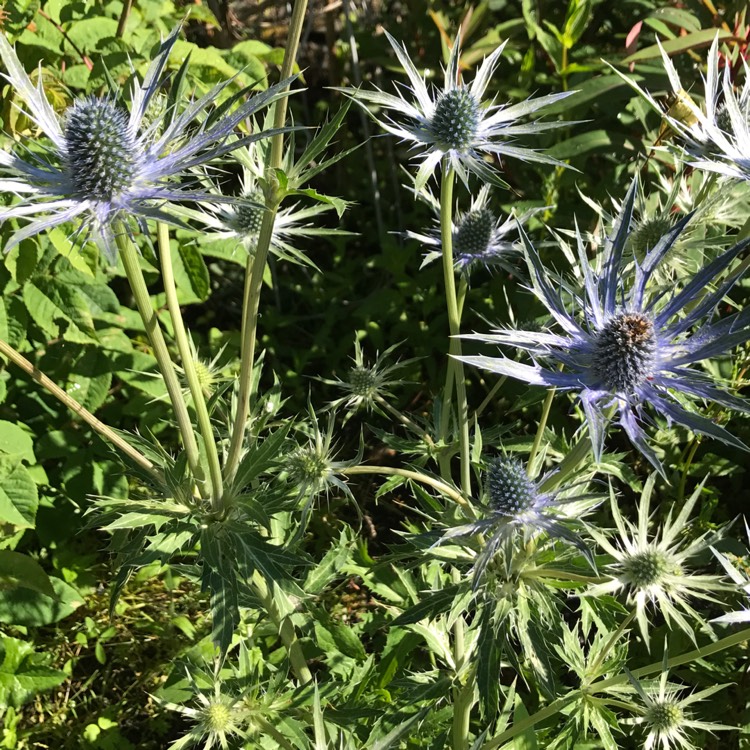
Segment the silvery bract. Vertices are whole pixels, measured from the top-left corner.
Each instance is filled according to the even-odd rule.
[[[634,182],[625,200],[613,232],[605,245],[599,265],[592,265],[580,233],[577,237],[579,262],[584,281],[584,289],[569,289],[552,281],[536,250],[522,231],[533,292],[545,306],[562,332],[505,330],[465,337],[524,350],[531,354],[532,364],[519,363],[505,356],[469,356],[461,358],[469,364],[532,384],[577,391],[588,422],[595,458],[601,458],[607,422],[615,415],[635,446],[661,472],[661,464],[646,439],[640,420],[645,406],[662,414],[667,420],[741,448],[747,447],[720,425],[684,405],[691,397],[750,413],[749,403],[717,387],[704,371],[693,367],[696,363],[725,352],[750,339],[750,308],[708,323],[737,280],[734,274],[709,289],[750,243],[743,240],[708,264],[678,291],[673,288],[667,295],[661,287],[650,293],[649,282],[691,218],[687,217],[676,224],[642,260],[625,263],[624,252],[630,231],[636,187]],[[570,299],[567,305],[561,287]]]
[[[113,223],[150,219],[173,221],[169,211],[170,202],[216,200],[199,188],[198,180],[190,177],[192,170],[271,133],[263,132],[235,138],[234,127],[261,108],[286,95],[284,89],[290,81],[282,81],[215,120],[206,117],[207,111],[231,80],[217,85],[201,98],[189,101],[184,107],[165,108],[155,119],[148,110],[162,81],[168,57],[180,31],[179,25],[161,45],[157,56],[150,65],[142,85],[134,87],[129,112],[114,97],[87,97],[77,100],[60,116],[53,110],[40,83],[35,88],[4,35],[0,34],[0,56],[8,72],[5,77],[28,107],[26,114],[52,143],[43,153],[27,151],[24,159],[15,152],[0,151],[0,189],[23,197],[19,203],[0,211],[0,221],[16,218],[31,219],[29,224],[15,233],[5,247],[6,252],[23,240],[70,220],[82,219],[82,229],[92,230],[95,239],[112,263],[116,256]]]
[[[651,95],[629,79],[625,79],[648,100],[652,107],[661,113],[673,129],[684,139],[691,166],[742,180],[750,180],[750,68],[741,57],[745,75],[744,85],[740,91],[735,91],[731,77],[731,65],[726,65],[722,76],[719,75],[719,38],[717,34],[710,49],[707,62],[707,74],[704,80],[705,90],[705,111],[701,109],[685,91],[674,64],[660,45],[664,65],[672,88],[686,117],[680,118],[664,111]]]
[[[497,105],[483,101],[486,89],[494,73],[505,45],[501,45],[482,62],[470,86],[464,85],[459,76],[460,44],[454,43],[444,75],[443,88],[429,87],[409,57],[405,47],[386,32],[388,39],[409,79],[410,85],[405,87],[412,97],[406,98],[399,89],[395,95],[379,91],[356,90],[347,92],[360,102],[369,102],[396,114],[383,114],[377,120],[382,128],[414,146],[420,163],[415,182],[417,190],[421,190],[442,160],[466,182],[472,173],[489,182],[498,182],[498,177],[483,159],[484,154],[561,165],[558,161],[537,151],[512,144],[514,137],[540,132],[566,124],[559,122],[520,124],[520,119],[575,92],[562,92],[532,99],[513,105]]]

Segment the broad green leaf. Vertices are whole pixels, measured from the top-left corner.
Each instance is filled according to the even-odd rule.
[[[686,10],[670,7],[663,7],[655,10],[651,15],[652,18],[656,18],[679,28],[683,28],[690,32],[696,32],[701,30],[701,22],[693,14]]]
[[[55,597],[55,591],[46,572],[35,560],[27,555],[8,550],[0,550],[0,590],[7,588],[25,588],[50,597]]]
[[[93,320],[83,298],[76,288],[53,277],[37,277],[23,286],[23,299],[30,316],[45,333],[54,338],[62,337],[67,340],[79,343],[93,343],[95,335]]]
[[[557,144],[549,150],[549,154],[555,158],[560,159],[564,159],[573,158],[598,149],[611,148],[613,144],[611,134],[604,130],[594,130],[574,136]]]
[[[70,25],[67,38],[85,53],[92,53],[99,50],[101,40],[115,38],[118,24],[117,20],[100,16],[96,16],[79,20]]]
[[[733,38],[733,34],[722,29],[712,28],[694,32],[663,42],[662,46],[666,53],[671,55],[702,47],[709,46],[717,35],[720,40]],[[621,64],[626,65],[632,62],[661,57],[658,45],[651,45],[638,51],[622,60]]]
[[[66,390],[69,394],[90,411],[96,411],[103,403],[108,393],[112,381],[111,362],[110,357],[100,349],[92,347],[87,347],[81,356],[77,359],[67,379]]]
[[[198,248],[195,244],[182,242],[179,246],[179,254],[172,253],[175,281],[180,299],[185,303],[199,301],[204,301],[208,298],[210,290],[210,282],[208,270]]]
[[[17,296],[4,299],[0,298],[0,336],[4,341],[12,346],[18,347],[26,338],[26,334],[28,323],[28,315],[25,305]]]
[[[25,461],[31,464],[35,463],[35,459],[33,447],[33,440],[30,434],[24,430],[17,424],[4,420],[0,420],[0,453],[10,457],[15,457]]]
[[[66,679],[67,675],[62,671],[46,667],[47,656],[34,653],[34,647],[27,642],[2,635],[0,639],[0,695],[0,708],[4,709],[10,706],[18,708],[36,695],[59,685]]]
[[[38,503],[37,487],[29,473],[17,460],[9,460],[0,456],[0,522],[7,523],[20,528],[33,528],[35,520]]]
[[[91,257],[85,253],[79,245],[72,243],[69,237],[60,228],[54,228],[45,233],[53,248],[73,266],[73,268],[89,277],[94,278],[95,265],[93,269],[90,263]],[[73,66],[73,68],[84,68],[88,77],[88,69],[84,66]],[[71,72],[66,69],[66,73]]]
[[[24,284],[33,274],[37,266],[38,259],[41,252],[36,242],[32,240],[27,240],[22,242],[7,253],[5,257],[5,264],[10,272],[13,279],[20,285]]]
[[[78,591],[68,584],[58,578],[51,578],[50,582],[54,591],[54,596],[50,596],[28,588],[18,588],[7,591],[0,591],[0,622],[8,624],[30,627],[37,627],[54,623],[68,616],[84,603]]]

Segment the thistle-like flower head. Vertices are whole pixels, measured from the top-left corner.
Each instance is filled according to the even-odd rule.
[[[515,271],[508,261],[517,251],[517,227],[541,209],[532,209],[523,213],[520,217],[508,216],[503,220],[494,213],[489,204],[490,186],[485,184],[472,200],[468,211],[463,212],[456,210],[452,226],[452,246],[455,269],[469,276],[477,267],[493,268],[500,267],[511,273]],[[427,188],[416,195],[431,207],[435,214],[435,226],[423,234],[407,231],[406,236],[433,250],[427,251],[422,264],[422,268],[442,256],[442,244],[440,228],[440,203]]]
[[[54,226],[78,219],[82,228],[90,231],[111,262],[116,258],[113,223],[151,220],[174,221],[170,210],[172,202],[211,200],[191,172],[250,142],[269,136],[269,131],[236,138],[234,130],[244,119],[283,96],[289,81],[281,82],[212,121],[206,112],[230,81],[218,85],[202,97],[183,106],[164,109],[154,117],[151,109],[171,50],[181,30],[179,26],[164,40],[141,85],[134,88],[129,111],[117,98],[89,96],[76,101],[58,118],[40,85],[35,88],[4,35],[0,34],[0,57],[7,71],[5,77],[27,107],[26,114],[50,141],[47,148],[24,157],[15,152],[0,151],[0,189],[23,197],[21,201],[0,211],[0,221],[17,218],[30,219],[30,223],[13,235],[5,250]]]
[[[228,199],[217,187],[213,187],[206,201],[201,204],[201,210],[180,207],[177,212],[182,217],[193,220],[204,229],[200,241],[204,243],[219,240],[234,240],[249,253],[254,253],[257,246],[263,220],[267,212],[264,188],[268,186],[267,171],[270,161],[270,150],[266,141],[259,141],[238,149],[232,155],[242,166],[242,182],[240,196]],[[275,213],[269,250],[274,256],[298,264],[315,265],[299,246],[300,241],[313,237],[331,235],[344,235],[349,233],[335,228],[317,227],[310,223],[320,215],[334,209],[332,202],[303,206],[297,203],[280,206]],[[292,154],[286,151],[282,164],[286,172],[293,169]],[[253,131],[262,131],[256,122]],[[270,128],[271,117],[266,117],[266,123]],[[237,257],[241,263],[245,258]]]
[[[662,671],[658,680],[648,684],[642,684],[625,668],[630,682],[640,700],[634,707],[638,714],[635,718],[622,720],[624,724],[632,724],[640,727],[647,732],[643,748],[647,750],[654,748],[669,750],[676,748],[683,750],[699,750],[691,741],[688,732],[691,728],[710,732],[735,729],[727,725],[701,721],[694,718],[692,706],[724,689],[727,685],[715,685],[700,691],[693,691],[685,695],[688,688],[668,681],[668,653],[665,647]]]
[[[391,388],[404,382],[393,375],[398,371],[415,360],[390,362],[389,358],[400,344],[395,344],[376,356],[375,362],[371,364],[366,360],[359,340],[355,339],[353,363],[345,379],[327,380],[322,381],[342,389],[345,394],[331,403],[332,409],[342,405],[353,412],[363,407],[368,411],[382,409],[384,400],[392,398]]]
[[[448,529],[442,536],[440,542],[483,534],[485,541],[474,565],[474,587],[480,584],[484,571],[504,541],[520,530],[532,533],[545,532],[549,537],[561,539],[578,548],[589,560],[593,567],[593,559],[584,541],[571,527],[573,519],[564,506],[573,507],[574,502],[580,510],[588,509],[598,501],[598,496],[576,490],[576,486],[547,491],[542,489],[555,471],[550,472],[536,480],[528,476],[525,466],[519,458],[503,455],[490,460],[486,471],[484,501],[480,506],[483,516],[467,524]]]
[[[673,109],[666,112],[648,93],[627,77],[627,82],[642,94],[684,141],[691,166],[750,182],[750,68],[741,57],[744,73],[744,83],[741,90],[736,90],[731,79],[732,67],[725,65],[723,76],[719,75],[719,37],[717,33],[710,49],[707,62],[707,73],[704,79],[704,110],[687,94],[674,65],[665,50],[661,49],[664,66],[672,89],[678,100],[683,116],[676,116]]]
[[[740,242],[710,262],[681,287],[658,288],[649,295],[649,282],[691,218],[680,220],[648,253],[642,263],[625,261],[625,249],[631,225],[636,184],[632,184],[612,233],[601,254],[599,267],[592,265],[579,232],[576,243],[584,288],[580,291],[552,279],[526,235],[522,235],[534,293],[546,307],[562,332],[505,330],[467,336],[484,342],[512,346],[530,353],[534,364],[519,363],[506,357],[472,356],[462,358],[467,363],[533,384],[577,391],[588,423],[595,457],[601,458],[606,424],[615,413],[632,442],[657,469],[663,470],[640,424],[641,411],[647,405],[671,421],[743,449],[747,447],[724,428],[684,405],[691,397],[713,401],[722,406],[748,413],[749,403],[717,387],[704,372],[693,367],[696,363],[724,352],[750,339],[750,308],[707,323],[738,278],[733,274],[716,282],[747,246],[749,241]],[[562,291],[570,298],[570,306],[582,315],[569,312]]]
[[[710,630],[707,624],[688,600],[696,598],[716,602],[711,592],[725,590],[725,586],[717,576],[695,573],[695,558],[707,551],[712,541],[708,532],[690,540],[684,538],[683,533],[689,525],[689,516],[703,488],[700,484],[674,519],[671,510],[663,524],[653,531],[650,516],[650,503],[656,477],[653,473],[646,482],[638,509],[638,523],[634,524],[622,516],[616,497],[612,496],[611,507],[619,538],[614,542],[599,530],[591,529],[590,534],[613,560],[605,569],[611,580],[593,586],[587,593],[591,596],[621,593],[625,594],[628,604],[634,607],[641,634],[647,646],[650,641],[649,613],[653,610],[659,611],[670,627],[673,622],[694,640],[694,629],[689,620]]]
[[[395,95],[378,90],[347,91],[357,102],[367,102],[391,111],[394,115],[382,115],[377,120],[382,128],[414,146],[420,162],[415,182],[418,190],[422,189],[441,162],[454,168],[463,181],[467,182],[469,174],[475,174],[486,182],[499,182],[496,174],[483,160],[483,154],[511,157],[529,161],[559,164],[556,160],[533,149],[512,145],[512,140],[519,135],[525,135],[560,126],[559,122],[521,124],[518,120],[573,93],[565,92],[539,97],[514,105],[497,105],[483,101],[487,86],[496,68],[505,45],[501,45],[483,60],[470,86],[462,83],[459,68],[460,44],[454,43],[445,71],[443,88],[428,87],[425,79],[418,71],[403,45],[387,34],[388,39],[409,79],[408,98],[399,89]]]

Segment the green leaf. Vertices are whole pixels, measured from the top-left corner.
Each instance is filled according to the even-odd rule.
[[[20,587],[32,590],[49,597],[55,597],[55,592],[48,576],[42,567],[32,558],[27,555],[7,550],[0,550],[0,589],[7,587],[12,588]]]
[[[100,44],[102,40],[115,38],[118,24],[116,19],[99,16],[78,20],[71,25],[67,34],[67,38],[85,53],[92,53],[100,49]]]
[[[593,8],[591,0],[570,0],[567,11],[565,25],[563,33],[564,44],[569,49],[573,47],[578,41],[590,23],[593,15]]]
[[[62,337],[67,340],[78,343],[93,343],[95,335],[93,320],[84,300],[76,288],[53,277],[35,277],[23,286],[23,299],[30,316],[39,327],[52,338]]]
[[[669,7],[662,7],[654,11],[650,17],[658,19],[678,27],[686,29],[689,32],[696,32],[701,30],[701,21],[688,11],[681,9]]]
[[[17,297],[13,297],[4,299],[0,296],[0,336],[4,341],[12,346],[18,346],[26,337],[26,329],[28,321],[28,316],[25,306]]]
[[[208,298],[210,290],[210,280],[208,270],[199,250],[195,244],[181,242],[179,246],[179,251],[177,255],[173,255],[173,260],[175,280],[180,298],[186,302],[204,301]]]
[[[18,708],[39,693],[53,688],[61,684],[68,676],[62,671],[49,668],[44,663],[47,657],[35,653],[32,644],[2,635],[0,639],[0,695],[0,709],[6,709],[9,705]]]
[[[66,389],[69,394],[90,411],[96,411],[103,403],[108,393],[112,380],[111,363],[110,356],[102,350],[92,347],[87,347],[75,363],[67,379]]]
[[[316,190],[311,188],[305,189],[298,189],[289,192],[289,195],[303,195],[325,204],[330,205],[335,209],[339,218],[341,218],[350,202],[339,198],[325,195],[320,193]]]
[[[54,623],[68,616],[84,603],[78,591],[57,577],[50,580],[55,596],[50,596],[29,588],[18,588],[8,591],[0,591],[0,622],[8,624],[30,627],[37,627]]]
[[[712,28],[694,32],[663,42],[662,46],[666,53],[671,55],[702,47],[709,46],[717,35],[722,40],[734,38],[733,34],[725,30]],[[632,62],[660,57],[661,53],[657,45],[652,45],[638,51],[622,60],[621,64],[626,65]]]
[[[0,456],[0,522],[8,523],[19,528],[34,528],[38,500],[37,487],[28,471],[16,460],[10,460]]]
[[[0,453],[10,457],[14,457],[27,462],[31,464],[35,463],[32,437],[18,425],[8,421],[0,420]]]
[[[417,622],[425,618],[432,619],[439,615],[447,613],[454,599],[459,592],[460,588],[458,585],[451,585],[423,597],[420,602],[406,610],[393,621],[392,626],[400,626]]]

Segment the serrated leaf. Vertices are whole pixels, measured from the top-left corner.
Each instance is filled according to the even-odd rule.
[[[17,588],[6,591],[0,591],[0,622],[8,624],[30,627],[37,627],[54,623],[68,616],[84,603],[78,591],[57,577],[50,580],[55,596],[50,596],[28,588]]]
[[[62,671],[49,668],[43,662],[47,660],[43,655],[34,653],[34,647],[26,642],[3,635],[0,639],[0,709],[5,709],[9,706],[20,707],[35,695],[61,684],[68,676]]]
[[[79,343],[93,343],[95,335],[93,321],[84,300],[76,288],[53,277],[37,277],[23,286],[23,299],[29,314],[34,321],[50,337],[57,338],[61,336],[67,340]]]
[[[400,626],[417,622],[426,618],[433,619],[439,615],[447,613],[454,599],[459,592],[459,585],[450,585],[441,590],[433,592],[425,596],[424,595],[418,603],[406,610],[393,621],[392,626]]]
[[[0,550],[0,588],[27,588],[50,597],[55,597],[55,591],[46,572],[35,560],[27,555],[8,550]]]
[[[35,464],[35,457],[33,447],[33,441],[31,435],[16,424],[5,420],[0,420],[0,453],[12,458],[17,458],[31,464]]]
[[[28,471],[16,460],[10,460],[0,457],[0,521],[10,524],[19,528],[34,528],[38,500],[37,487]]]

